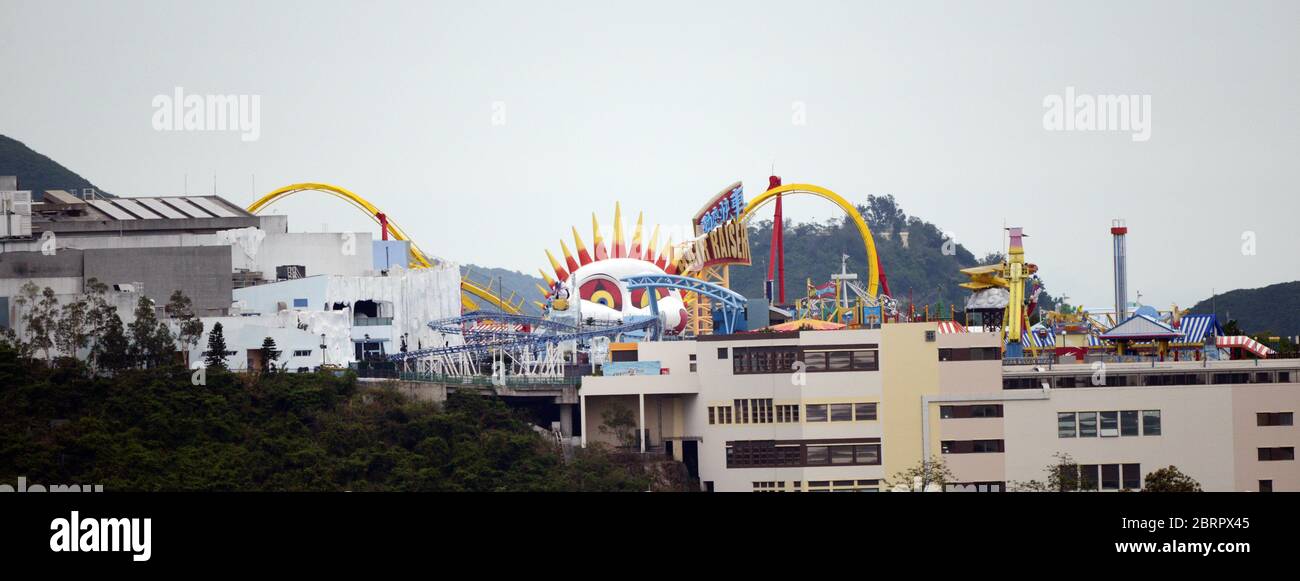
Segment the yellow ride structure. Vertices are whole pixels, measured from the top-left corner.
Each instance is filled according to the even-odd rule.
[[[345,188],[323,183],[305,182],[288,185],[270,192],[248,206],[246,210],[255,215],[280,200],[301,192],[312,191],[326,193],[342,200],[365,213],[395,240],[408,242],[410,250],[409,269],[429,268],[437,264],[437,259],[427,256],[399,225],[372,203],[359,195]],[[462,308],[468,311],[478,309],[478,304],[474,297],[483,300],[509,314],[520,314],[520,309],[523,299],[512,293],[507,297],[503,297],[481,284],[471,280],[466,276],[461,279],[461,298]]]
[[[992,288],[1003,288],[1009,291],[1009,302],[1005,309],[1002,324],[1002,332],[1007,357],[1022,357],[1024,347],[1022,339],[1027,328],[1027,316],[1025,300],[1025,282],[1038,270],[1036,265],[1025,262],[1022,227],[1009,228],[1009,242],[1007,259],[999,264],[979,266],[960,270],[972,279],[959,286],[975,291],[980,291]],[[1031,344],[1031,351],[1036,355],[1037,349]]]

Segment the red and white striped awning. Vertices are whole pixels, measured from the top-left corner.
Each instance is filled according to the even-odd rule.
[[[494,321],[478,321],[471,327],[471,331],[486,332],[504,333],[511,332],[520,332],[522,327],[518,324],[503,323]]]
[[[1241,348],[1249,351],[1260,357],[1266,357],[1276,353],[1272,349],[1254,340],[1247,336],[1218,336],[1216,339],[1216,345],[1221,348]]]
[[[937,321],[938,328],[938,332],[942,334],[963,333],[969,333],[968,329],[960,323],[955,321]]]

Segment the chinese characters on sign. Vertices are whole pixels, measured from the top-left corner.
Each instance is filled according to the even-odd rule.
[[[715,196],[695,217],[694,224],[697,236],[690,246],[686,258],[691,270],[699,270],[710,266],[726,264],[751,265],[747,227],[739,218],[746,206],[741,182],[736,182]]]

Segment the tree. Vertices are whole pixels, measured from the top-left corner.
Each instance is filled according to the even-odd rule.
[[[638,443],[636,432],[637,421],[632,411],[625,407],[617,404],[601,413],[602,423],[599,427],[600,432],[606,434],[613,434],[620,447],[625,448],[631,448]]]
[[[277,369],[275,365],[276,361],[280,358],[281,352],[277,347],[275,340],[272,337],[266,336],[259,350],[263,364],[263,373],[273,373]]]
[[[84,301],[87,306],[85,321],[89,338],[97,345],[102,338],[111,315],[116,317],[116,307],[109,304],[106,297],[108,286],[93,277],[86,281],[83,292]],[[92,346],[92,361],[94,358],[94,346]],[[118,322],[120,327],[121,321],[119,317]]]
[[[906,224],[907,216],[898,206],[893,194],[883,196],[869,195],[866,207],[858,206],[859,213],[863,214],[870,225],[888,231],[890,226]]]
[[[82,298],[63,305],[60,317],[55,328],[54,341],[57,348],[67,357],[76,358],[79,351],[89,345],[92,333],[88,319],[90,308],[88,302]]]
[[[128,325],[131,342],[129,354],[139,367],[158,367],[166,364],[175,350],[172,335],[165,325],[160,325],[155,314],[153,301],[142,295],[137,302],[134,321]]]
[[[48,287],[42,289],[30,281],[21,288],[21,292],[15,302],[22,313],[21,319],[25,324],[28,344],[33,351],[40,351],[48,364],[50,358],[50,349],[55,346],[53,336],[57,326],[58,301],[52,289]]]
[[[132,367],[133,363],[129,354],[130,344],[124,330],[122,319],[117,315],[115,307],[109,306],[106,311],[105,322],[97,340],[91,351],[91,358],[97,368],[114,372]]]
[[[6,348],[12,351],[18,359],[27,359],[31,357],[32,353],[30,346],[11,328],[6,328],[0,331],[0,349]]]
[[[1238,336],[1244,334],[1236,319],[1230,319],[1223,327],[1225,337],[1226,336]]]
[[[1045,481],[1032,480],[1027,482],[1021,482],[1013,483],[1013,489],[1020,491],[1043,492],[1070,492],[1082,490],[1079,466],[1069,454],[1058,452],[1052,456],[1057,459],[1053,464],[1049,464],[1044,470],[1047,476]]]
[[[1145,476],[1143,490],[1147,492],[1201,492],[1202,488],[1197,481],[1182,472],[1174,465],[1153,471]]]
[[[943,490],[947,485],[956,479],[941,458],[931,456],[928,461],[922,460],[912,467],[898,472],[883,483],[885,490],[898,491],[913,491],[917,492],[935,490]]]
[[[170,318],[177,320],[178,324],[178,338],[181,349],[188,353],[198,342],[204,330],[204,323],[193,313],[192,300],[180,290],[175,290],[170,297],[165,311]]]
[[[214,324],[213,328],[209,334],[207,344],[208,349],[203,354],[206,368],[213,368],[226,369],[225,356],[227,349],[222,324],[219,322]]]

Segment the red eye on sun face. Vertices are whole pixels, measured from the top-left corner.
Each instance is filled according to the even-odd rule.
[[[617,282],[607,277],[592,277],[579,287],[580,297],[584,300],[600,304],[618,311],[622,311],[622,291]]]

